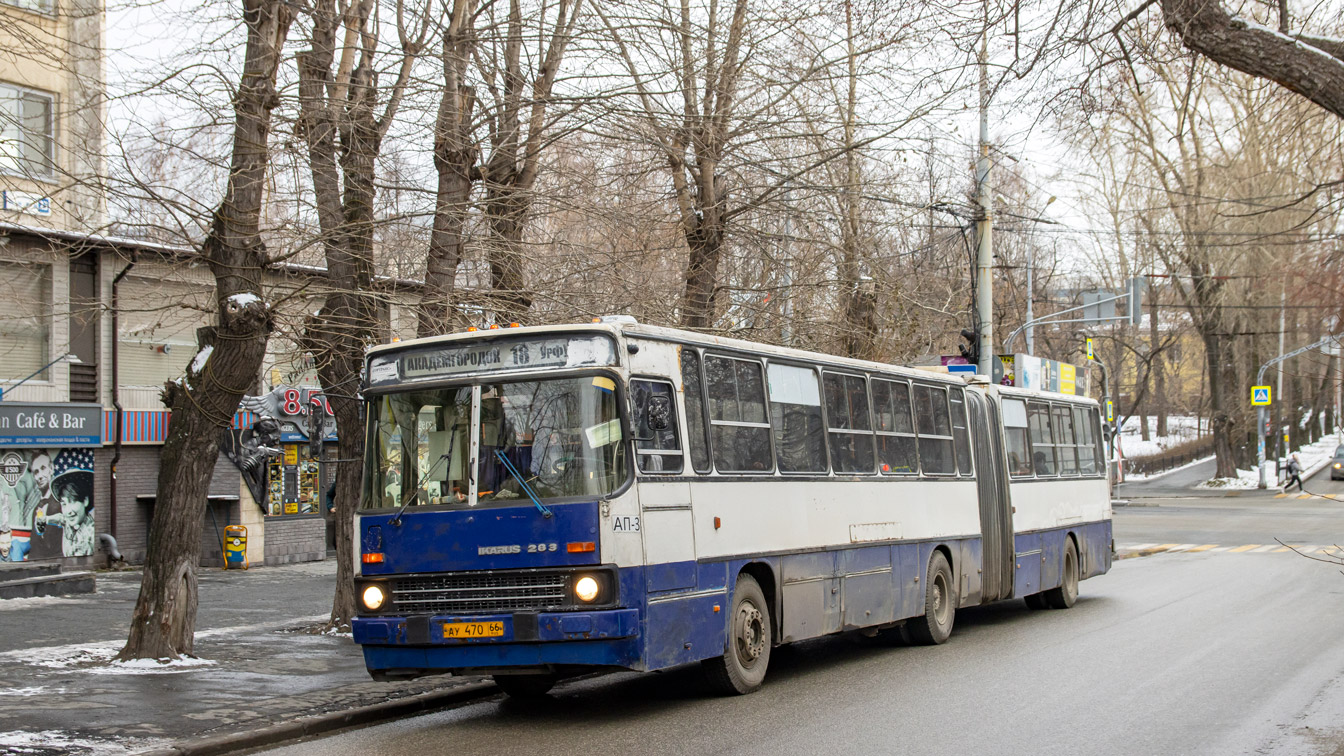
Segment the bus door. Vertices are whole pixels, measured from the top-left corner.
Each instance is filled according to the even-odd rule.
[[[1012,596],[1014,565],[1013,531],[1008,483],[1003,463],[1004,454],[998,407],[978,391],[971,390],[966,392],[978,466],[979,507],[982,532],[982,603]]]
[[[689,483],[683,476],[683,461],[675,400],[676,392],[672,382],[650,379],[634,379],[630,381],[638,476],[639,520],[644,541],[644,559],[647,590],[652,593],[693,588],[696,584],[696,560],[691,492]]]

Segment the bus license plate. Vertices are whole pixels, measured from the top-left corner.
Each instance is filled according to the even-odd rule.
[[[487,622],[444,623],[443,628],[443,637],[447,639],[458,639],[500,637],[504,635],[504,625],[502,621]]]

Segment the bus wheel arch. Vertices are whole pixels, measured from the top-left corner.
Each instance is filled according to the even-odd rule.
[[[772,641],[772,645],[779,645],[781,636],[779,620],[780,616],[779,596],[773,568],[767,563],[758,561],[745,564],[738,572],[734,579],[734,583],[744,575],[748,575],[754,579],[762,592],[768,609]]]

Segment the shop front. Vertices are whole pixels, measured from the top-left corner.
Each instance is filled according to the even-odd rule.
[[[0,402],[0,561],[17,562],[48,560],[65,560],[77,563],[93,556],[96,544],[94,509],[94,451],[102,444],[102,407],[96,404],[4,402]]]

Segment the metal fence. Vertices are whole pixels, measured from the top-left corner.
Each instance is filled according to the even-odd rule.
[[[1125,470],[1127,475],[1152,475],[1184,465],[1197,460],[1213,455],[1213,443],[1211,437],[1183,444],[1158,454],[1125,458]]]

